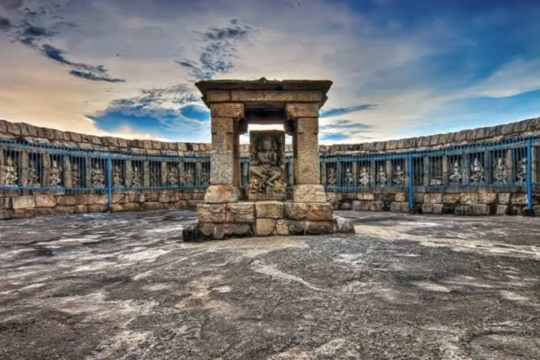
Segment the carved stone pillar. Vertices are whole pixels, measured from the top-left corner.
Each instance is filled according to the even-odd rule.
[[[239,200],[240,174],[239,136],[240,128],[239,122],[244,116],[244,105],[240,103],[218,103],[210,105],[212,120],[211,118],[212,143],[210,185],[206,192],[204,201],[207,203],[218,203],[235,202]]]

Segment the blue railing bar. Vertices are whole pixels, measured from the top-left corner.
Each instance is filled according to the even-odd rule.
[[[414,208],[415,204],[414,203],[414,173],[413,160],[412,156],[409,156],[407,160],[407,182],[408,194],[407,192],[408,198],[408,206],[409,210],[415,209]]]
[[[532,172],[533,168],[532,164],[533,158],[532,154],[533,150],[533,144],[532,139],[529,139],[527,146],[527,171],[526,175],[527,189],[527,207],[532,212],[534,203],[533,196],[533,174]]]
[[[108,157],[107,160],[107,187],[108,207],[109,210],[112,211],[113,193],[113,187],[112,170],[113,172],[112,165],[112,157]]]

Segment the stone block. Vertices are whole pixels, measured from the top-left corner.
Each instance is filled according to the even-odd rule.
[[[489,205],[485,204],[475,204],[471,205],[471,211],[472,215],[481,216],[485,216],[490,215],[490,209]]]
[[[231,101],[262,102],[315,102],[319,103],[324,100],[324,94],[320,91],[301,90],[291,91],[269,90],[233,90],[231,93]]]
[[[322,185],[306,184],[296,185],[293,191],[293,198],[294,202],[315,202],[326,203],[327,201],[326,193],[324,188]]]
[[[210,185],[207,189],[204,199],[204,203],[218,203],[237,202],[239,198],[239,192],[237,188],[233,186],[229,185]]]
[[[509,213],[509,206],[507,205],[497,205],[496,208],[496,212],[495,210],[496,215],[501,216],[508,215]]]
[[[84,195],[83,196],[83,204],[88,205],[107,205],[108,203],[108,199],[106,195],[88,194]]]
[[[146,202],[142,204],[143,209],[148,210],[152,210],[163,209],[164,207],[165,206],[161,203],[156,201],[149,201],[151,202]]]
[[[217,240],[222,240],[225,236],[225,231],[224,224],[204,223],[199,223],[198,228],[202,235],[205,237]]]
[[[358,193],[357,196],[358,200],[371,201],[375,200],[375,195],[372,193],[364,192],[360,192],[362,193]]]
[[[425,193],[424,196],[424,204],[428,203],[433,204],[443,204],[442,193]]]
[[[282,235],[284,236],[289,235],[289,226],[288,221],[283,219],[280,219],[276,221],[275,235]]]
[[[222,223],[226,222],[226,216],[227,208],[226,204],[199,204],[197,207],[197,217],[200,222],[207,223]]]
[[[107,205],[96,204],[86,205],[87,212],[104,212],[108,210],[108,209]]]
[[[479,202],[479,196],[477,192],[468,192],[466,193],[461,193],[460,202],[461,204],[468,205],[478,204]]]
[[[465,216],[472,215],[472,206],[470,205],[459,205],[455,207],[455,215],[461,216]]]
[[[176,197],[175,193],[171,191],[163,191],[159,193],[158,201],[162,203],[166,203],[173,202],[175,201]]]
[[[268,236],[273,234],[275,230],[276,224],[276,220],[272,219],[265,218],[261,219],[257,218],[256,220],[255,227],[255,235],[258,236]]]
[[[493,204],[497,202],[497,193],[493,192],[483,191],[479,191],[478,195],[479,203],[482,204]]]
[[[13,197],[12,200],[12,207],[14,210],[27,209],[31,209],[35,208],[35,200],[33,196],[23,196]]]
[[[514,205],[527,205],[527,194],[521,193],[515,193],[511,195],[511,204]]]
[[[334,216],[334,232],[341,233],[354,233],[354,227],[352,221],[349,219],[338,216]]]
[[[334,221],[306,221],[305,224],[305,233],[308,234],[314,235],[323,234],[328,234],[333,233],[334,229]]]
[[[250,202],[240,202],[234,203],[227,204],[226,222],[231,223],[251,223],[255,222],[255,208],[254,203]]]
[[[265,218],[280,219],[284,217],[284,203],[277,201],[264,201],[255,203],[256,213],[256,218]]]
[[[390,211],[395,212],[407,212],[409,211],[408,204],[407,202],[399,202],[395,201],[397,202],[392,202],[390,206]]]
[[[511,194],[509,193],[498,193],[497,196],[497,203],[500,204],[506,205],[510,203]]]
[[[247,223],[236,223],[232,224],[224,224],[224,228],[225,236],[234,236],[236,237],[249,236],[253,235],[252,225]]]
[[[384,209],[384,202],[382,201],[370,201],[368,204],[368,210],[371,211],[383,211]]]
[[[406,202],[407,200],[407,193],[405,192],[396,192],[394,196],[394,200],[397,202]]]
[[[36,194],[35,197],[35,206],[38,208],[52,208],[56,206],[57,204],[57,200],[55,195],[42,193],[44,194]]]
[[[289,118],[294,119],[304,117],[313,117],[318,118],[319,114],[319,103],[290,103],[286,105],[286,111]]]
[[[443,199],[442,199],[444,204],[457,204],[459,203],[461,198],[461,194],[459,193],[447,193],[443,195]]]
[[[286,220],[286,221],[288,225],[288,231],[290,235],[301,235],[305,233],[305,222],[301,221],[291,220]]]
[[[244,117],[244,104],[240,103],[217,103],[209,105],[211,111],[212,117],[226,117],[238,119]]]
[[[226,102],[231,100],[230,94],[229,91],[221,90],[210,90],[205,93],[205,98],[206,102],[210,103],[217,102]]]

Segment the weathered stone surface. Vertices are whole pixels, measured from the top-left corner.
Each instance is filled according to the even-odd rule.
[[[375,194],[373,193],[365,192],[361,192],[357,194],[357,196],[358,200],[371,201],[375,200]]]
[[[407,193],[403,192],[396,192],[394,196],[394,200],[397,202],[406,202],[407,200]]]
[[[319,103],[290,103],[286,105],[286,110],[288,118],[294,119],[298,118],[309,117],[317,118],[319,115]]]
[[[286,202],[285,205],[285,217],[289,219],[298,220],[323,221],[329,221],[333,219],[333,210],[332,206],[328,203],[308,203]]]
[[[355,233],[354,229],[353,222],[349,219],[339,216],[334,216],[334,232],[341,233]]]
[[[210,105],[210,109],[211,111],[212,117],[228,117],[236,119],[244,118],[244,104],[240,103],[215,103]]]
[[[428,203],[433,204],[442,204],[443,202],[442,197],[442,193],[425,193],[424,196],[424,204]]]
[[[233,90],[231,93],[231,101],[254,102],[321,102],[323,99],[323,94],[319,91],[290,91],[292,92],[265,90]]]
[[[493,192],[481,191],[479,191],[478,196],[479,203],[484,204],[492,204],[497,202],[497,193]]]
[[[390,211],[397,212],[408,212],[409,208],[408,207],[408,203],[406,202],[392,202],[390,206]]]
[[[322,185],[308,184],[301,185],[295,185],[293,192],[293,202],[313,202],[326,203],[327,201],[325,189]]]
[[[289,224],[287,220],[283,219],[280,219],[276,221],[275,234],[278,235],[283,235],[281,236],[289,235]]]
[[[511,195],[511,203],[514,205],[527,205],[527,194],[523,194],[515,193]]]
[[[486,216],[490,214],[490,209],[489,205],[485,204],[475,204],[471,205],[471,211],[472,215],[482,216]]]
[[[217,240],[221,240],[225,237],[224,224],[204,223],[199,223],[198,228],[201,233],[205,238],[209,238]]]
[[[320,184],[320,157],[318,147],[318,118],[298,118],[296,121],[295,141],[292,143],[295,147],[294,176],[296,184]]]
[[[443,203],[448,204],[458,204],[461,198],[461,194],[459,193],[446,193],[448,194],[443,194]]]
[[[255,220],[255,207],[254,203],[250,202],[239,202],[237,203],[231,203],[227,204],[227,211],[226,222],[231,223],[253,223]]]
[[[272,219],[264,218],[261,219],[259,218],[256,219],[255,228],[255,235],[258,236],[268,236],[273,234],[275,230],[276,224],[276,220]]]
[[[329,234],[334,232],[334,221],[306,221],[305,224],[305,233],[308,234],[314,235],[319,234]]]
[[[255,203],[256,211],[256,218],[265,218],[280,219],[284,217],[284,203],[279,201],[264,201]]]
[[[497,205],[496,208],[496,215],[500,216],[507,215],[508,215],[509,211],[509,209],[508,205]]]
[[[13,197],[12,200],[12,207],[14,210],[25,209],[31,209],[35,208],[35,200],[33,196],[23,196]]]
[[[238,201],[239,197],[239,192],[237,188],[231,185],[210,185],[207,189],[204,199],[204,203],[221,203],[234,202]]]
[[[511,194],[509,193],[498,193],[497,196],[497,202],[500,204],[509,204],[510,202]]]
[[[472,206],[470,205],[457,205],[455,209],[455,215],[465,216],[472,215]]]
[[[197,216],[199,221],[205,223],[203,222],[210,223],[222,223],[226,222],[226,218],[227,204],[199,204],[197,207]]]
[[[479,196],[477,192],[468,192],[466,193],[461,193],[460,203],[465,205],[469,205],[478,204],[478,202]]]
[[[51,194],[36,194],[35,197],[35,206],[38,208],[52,208],[56,206],[57,204],[56,196]]]

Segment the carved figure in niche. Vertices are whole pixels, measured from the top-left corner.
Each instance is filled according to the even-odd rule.
[[[402,169],[400,164],[397,164],[395,168],[394,167],[392,183],[396,185],[402,185],[403,183],[404,177],[404,173]]]
[[[518,183],[523,183],[526,181],[527,171],[527,160],[524,156],[520,161],[519,159],[517,166],[516,179]]]
[[[203,184],[207,184],[209,181],[209,174],[208,167],[207,169],[204,165],[201,169],[200,179],[200,183]]]
[[[59,166],[57,159],[53,159],[51,165],[49,172],[49,185],[52,187],[58,187],[62,185],[63,170],[61,166]]]
[[[484,169],[478,157],[475,157],[471,165],[471,175],[470,177],[471,183],[479,183],[484,181]]]
[[[27,182],[27,185],[30,186],[35,187],[39,187],[41,184],[39,172],[39,162],[35,159],[31,159],[29,163]]]
[[[187,167],[186,167],[183,179],[183,183],[186,184],[190,185],[194,184],[194,167],[189,166]]]
[[[251,132],[251,138],[252,142],[251,151],[250,176],[249,197],[252,199],[280,199],[285,196],[286,186],[284,171],[284,132]]]
[[[460,183],[462,179],[461,171],[459,162],[458,161],[454,161],[452,165],[451,174],[450,172],[449,179],[451,183]]]
[[[169,164],[167,174],[167,184],[170,185],[177,185],[179,181],[179,174],[177,165],[173,164]]]
[[[99,164],[96,163],[92,169],[91,174],[91,181],[92,187],[97,188],[101,188],[105,187],[105,177],[104,172],[102,168]]]
[[[378,172],[378,183],[381,187],[382,186],[386,185],[387,181],[386,173],[384,167],[385,166],[380,166]]]
[[[71,179],[72,187],[76,188],[81,187],[81,173],[80,169],[79,164],[78,162],[73,162],[71,166]]]
[[[369,176],[369,171],[367,167],[362,167],[360,171],[359,179],[359,183],[363,186],[368,186],[370,181]]]
[[[348,167],[347,167],[345,171],[345,184],[348,185],[353,185],[354,183],[354,178],[352,173],[352,169]]]
[[[143,187],[142,169],[139,164],[133,164],[131,175],[130,184],[131,187],[138,188]]]
[[[14,186],[12,185],[17,185],[18,179],[18,167],[16,162],[12,157],[8,156],[6,159],[6,163],[4,166],[4,175],[2,180],[2,184]]]
[[[336,169],[333,167],[328,167],[327,170],[327,185],[331,186],[335,186],[337,182],[337,178]]]
[[[496,183],[504,184],[507,180],[507,173],[503,158],[499,157],[496,162],[496,164],[494,172],[494,179]]]
[[[120,164],[115,164],[115,167],[114,165],[112,175],[113,185],[115,187],[119,187],[123,186],[123,179],[122,168]]]

